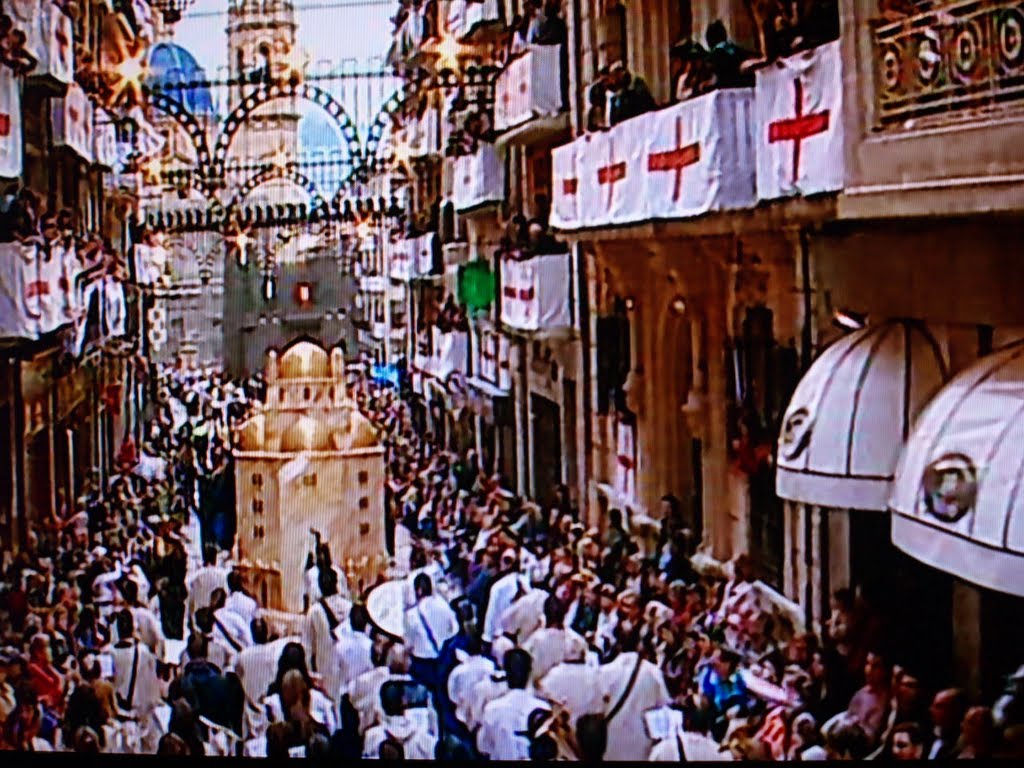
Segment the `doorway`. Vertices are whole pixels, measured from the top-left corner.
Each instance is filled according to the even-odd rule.
[[[560,407],[550,399],[531,393],[532,433],[533,437],[532,490],[534,498],[546,504],[548,495],[552,492],[555,486],[563,482]]]

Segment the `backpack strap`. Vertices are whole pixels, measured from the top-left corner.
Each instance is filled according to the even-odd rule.
[[[640,668],[643,662],[643,658],[638,652],[636,665],[634,666],[626,687],[621,696],[613,708],[606,716],[606,723],[610,723],[618,714],[634,688],[637,680]]]
[[[332,633],[340,624],[339,620],[327,603],[327,597],[322,597],[318,602],[324,613],[328,623],[329,629]]]

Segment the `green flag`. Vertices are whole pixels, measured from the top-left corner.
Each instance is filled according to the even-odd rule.
[[[478,259],[460,266],[458,274],[458,301],[471,310],[477,311],[487,309],[495,299],[495,277],[487,262]]]

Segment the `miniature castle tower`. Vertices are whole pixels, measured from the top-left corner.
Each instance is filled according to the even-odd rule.
[[[272,351],[267,354],[265,373],[267,396],[262,408],[236,431],[234,449],[238,508],[238,562],[267,608],[292,613],[303,611],[305,561],[314,546],[313,528],[329,544],[333,561],[345,571],[354,592],[361,582],[371,584],[385,563],[384,510],[385,458],[376,430],[347,396],[343,354],[338,348],[329,353],[312,342],[300,341],[280,355]]]

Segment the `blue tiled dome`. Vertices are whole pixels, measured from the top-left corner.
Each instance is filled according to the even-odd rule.
[[[151,47],[148,65],[147,85],[160,88],[179,101],[193,114],[208,114],[214,111],[213,103],[209,87],[205,86],[195,86],[187,88],[175,88],[183,84],[207,80],[206,72],[187,50],[176,44],[167,42],[161,42]]]

